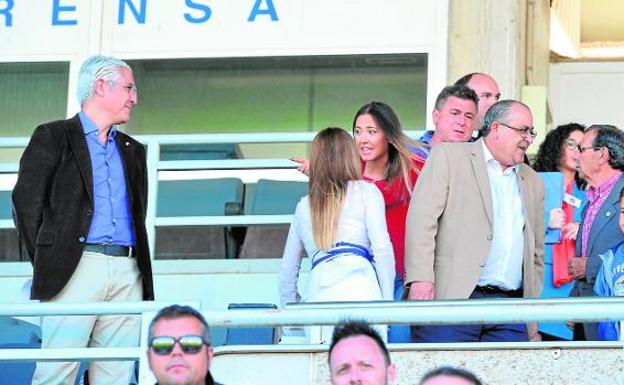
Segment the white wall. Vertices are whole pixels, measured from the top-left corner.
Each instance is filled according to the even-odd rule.
[[[586,125],[597,124],[612,124],[624,130],[624,110],[622,102],[622,93],[624,89],[624,62],[580,62],[576,63],[551,63],[549,95],[549,104],[553,120],[553,127],[570,122],[578,122]]]

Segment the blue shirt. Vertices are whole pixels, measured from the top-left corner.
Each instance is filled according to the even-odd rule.
[[[431,130],[427,130],[417,141],[418,143],[422,145],[424,149],[419,148],[415,147],[410,148],[411,151],[416,154],[421,156],[425,161],[428,157],[432,147],[431,142],[434,133],[435,132]]]
[[[106,146],[98,140],[98,128],[82,110],[79,117],[83,127],[90,156],[93,174],[93,181],[94,205],[93,216],[87,238],[87,243],[104,244],[114,244],[128,246],[135,246],[135,240],[130,211],[123,164],[115,139],[117,130],[113,127],[109,130]]]
[[[602,259],[602,265],[595,282],[594,291],[598,296],[624,296],[624,241],[606,252],[605,254],[600,256]],[[607,322],[598,322],[598,338],[601,340],[619,340],[619,322]]]

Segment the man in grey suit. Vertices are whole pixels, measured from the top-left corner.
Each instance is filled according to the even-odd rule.
[[[578,148],[580,161],[580,172],[590,185],[587,195],[588,201],[583,213],[583,217],[576,243],[576,257],[569,261],[568,269],[570,274],[577,282],[569,295],[574,297],[595,296],[593,289],[596,277],[601,265],[600,255],[624,240],[623,236],[618,224],[620,208],[620,192],[624,187],[624,179],[621,174],[624,169],[624,133],[615,127],[608,125],[593,125],[587,128],[585,135]],[[585,323],[575,325],[575,339],[586,340],[597,340],[597,323]]]
[[[435,146],[420,175],[413,191],[406,224],[406,282],[411,300],[538,297],[542,289],[544,245],[544,186],[536,173],[523,163],[526,151],[535,137],[531,110],[520,101],[504,100],[493,105],[485,115],[484,137],[472,143],[446,143]],[[413,342],[526,341],[527,327],[521,324],[506,325],[475,325],[440,327],[432,326],[420,326],[412,328]],[[532,327],[531,338],[536,333]]]

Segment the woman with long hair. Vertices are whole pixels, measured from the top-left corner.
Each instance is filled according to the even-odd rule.
[[[403,131],[398,116],[388,104],[376,100],[363,105],[356,113],[352,125],[352,132],[355,139],[363,170],[362,179],[372,183],[381,191],[384,199],[387,229],[391,240],[395,259],[395,276],[394,299],[399,300],[403,298],[405,269],[404,265],[405,223],[412,190],[416,182],[418,175],[424,164],[424,159],[418,154],[429,152],[422,145],[408,137]],[[410,329],[409,325],[390,325],[388,338],[389,342],[411,342]],[[309,174],[309,162],[302,158],[291,158],[301,164],[300,171]]]
[[[575,256],[575,243],[579,228],[583,201],[585,197],[584,187],[585,183],[580,177],[578,171],[579,152],[578,147],[584,135],[584,126],[576,123],[561,125],[550,131],[540,146],[533,167],[536,172],[560,172],[563,183],[563,191],[557,193],[560,200],[563,196],[562,206],[551,207],[550,200],[546,199],[545,210],[545,254],[544,287],[541,297],[567,297],[573,285],[573,281],[567,271],[567,260]],[[572,331],[562,323],[539,323],[539,330],[545,339],[572,339]]]
[[[282,306],[295,302],[393,300],[394,256],[386,226],[383,196],[375,186],[361,180],[361,163],[354,140],[346,131],[339,128],[326,128],[318,133],[312,143],[309,176],[309,195],[303,198],[297,206],[286,244],[279,276],[280,299]],[[310,258],[312,266],[306,291],[302,296],[296,288],[304,249]],[[331,337],[327,328],[323,328],[321,342]]]

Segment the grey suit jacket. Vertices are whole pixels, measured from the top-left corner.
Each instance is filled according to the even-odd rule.
[[[406,283],[417,281],[435,282],[436,299],[466,299],[474,291],[488,255],[493,237],[493,204],[481,139],[472,143],[449,143],[436,146],[429,157],[413,191],[406,224]],[[523,273],[524,297],[536,297],[540,295],[543,283],[544,233],[544,190],[541,178],[528,166],[521,164],[517,173],[525,212]]]
[[[594,296],[593,288],[597,274],[601,266],[601,260],[599,255],[604,253],[610,248],[623,241],[624,237],[619,226],[620,200],[620,192],[624,187],[624,176],[621,176],[599,211],[590,229],[586,253],[588,258],[586,268],[586,277],[581,280],[577,280],[570,294],[572,297]],[[585,337],[589,340],[597,340],[597,323],[584,323]],[[575,255],[582,256],[582,240],[583,234],[581,225],[577,238]],[[583,212],[582,217],[584,222],[586,213],[587,212]]]

